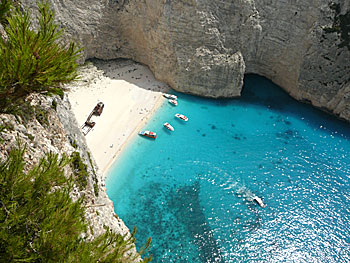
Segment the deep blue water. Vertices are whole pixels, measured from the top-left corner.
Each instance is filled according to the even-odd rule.
[[[137,238],[139,246],[145,243],[148,237],[152,237],[153,262],[346,262],[350,262],[350,128],[348,124],[335,119],[320,111],[292,99],[277,86],[261,76],[247,75],[241,99],[213,100],[175,93],[179,98],[179,106],[174,107],[166,102],[144,128],[157,132],[158,138],[154,140],[136,136],[111,170],[106,181],[108,195],[113,200],[116,212],[131,230],[135,224],[138,228]],[[267,208],[261,208],[251,200],[254,195],[261,196]],[[173,117],[178,112],[190,117],[186,124]],[[176,132],[169,132],[161,125],[166,121],[173,125]]]

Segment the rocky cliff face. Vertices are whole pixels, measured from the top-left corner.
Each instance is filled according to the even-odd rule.
[[[85,58],[111,59],[116,58],[129,58],[148,65],[158,79],[167,83],[176,90],[211,97],[235,97],[240,95],[245,73],[255,73],[265,76],[279,85],[297,99],[309,102],[316,106],[332,112],[342,118],[350,120],[350,46],[349,42],[350,6],[348,0],[305,0],[291,1],[269,0],[230,0],[226,1],[214,0],[183,0],[179,1],[159,0],[73,0],[57,1],[51,0],[56,13],[57,19],[65,29],[69,37],[78,40],[85,48]],[[34,6],[34,0],[24,0],[25,5]]]
[[[57,19],[65,29],[69,37],[78,40],[85,48],[85,58],[111,59],[116,58],[129,58],[148,65],[158,79],[167,83],[176,90],[211,97],[233,97],[240,96],[244,73],[255,73],[265,76],[279,85],[297,99],[309,102],[316,106],[332,112],[342,118],[350,120],[350,46],[349,42],[350,6],[348,0],[303,0],[291,1],[269,0],[210,0],[183,0],[179,1],[159,0],[73,0],[57,1],[51,0],[56,13]],[[34,6],[34,0],[24,0],[25,5]]]
[[[26,146],[25,156],[26,164],[26,169],[36,165],[45,153],[51,152],[61,156],[64,154],[70,156],[72,152],[78,152],[86,165],[89,176],[87,179],[87,186],[81,191],[76,184],[71,193],[73,200],[83,196],[83,203],[86,208],[86,217],[87,221],[91,227],[88,233],[88,238],[93,238],[105,232],[107,227],[122,235],[126,235],[130,234],[123,221],[114,213],[113,202],[107,197],[103,175],[98,171],[94,161],[88,153],[89,151],[86,145],[85,137],[81,133],[75,118],[70,108],[70,104],[67,99],[61,100],[58,96],[54,97],[46,97],[41,95],[33,94],[26,99],[35,110],[35,114],[22,114],[16,117],[9,114],[0,114],[0,160],[4,160],[10,150],[17,145],[17,141]],[[71,175],[72,171],[70,166],[66,166],[66,172],[67,176]],[[28,109],[23,107],[23,112],[29,112]],[[134,254],[137,249],[133,249]]]

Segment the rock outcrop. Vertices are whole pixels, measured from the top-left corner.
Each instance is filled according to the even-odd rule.
[[[86,208],[85,216],[90,226],[87,238],[91,239],[98,236],[106,231],[106,227],[124,236],[130,234],[129,230],[124,223],[115,213],[112,201],[107,196],[105,187],[104,178],[97,168],[92,156],[89,156],[89,150],[86,145],[86,141],[80,130],[74,115],[71,110],[70,104],[66,97],[62,101],[59,96],[53,97],[49,97],[36,94],[32,94],[26,99],[34,110],[34,114],[29,114],[29,108],[22,107],[23,113],[16,117],[9,114],[0,114],[0,160],[4,160],[12,148],[17,146],[18,141],[27,147],[24,156],[26,163],[26,169],[38,164],[40,159],[47,153],[51,152],[61,156],[66,155],[70,156],[74,152],[78,152],[87,168],[88,174],[86,189],[81,190],[76,184],[71,193],[73,200],[83,196],[83,203]],[[72,171],[70,166],[66,166],[66,172],[67,176],[71,175]],[[136,249],[131,250],[135,253]]]
[[[269,78],[297,99],[307,102],[331,112],[344,119],[350,120],[349,84],[350,80],[350,46],[349,42],[350,4],[345,0],[282,1],[276,0],[241,0],[237,1],[205,0],[183,0],[179,1],[153,0],[142,1],[134,0],[75,0],[55,1],[51,0],[58,21],[64,27],[68,37],[77,40],[85,49],[85,58],[99,58],[103,59],[128,58],[148,65],[158,79],[168,84],[176,90],[208,97],[235,97],[241,95],[244,73],[256,73]],[[35,4],[33,0],[23,0],[24,4],[34,8]]]

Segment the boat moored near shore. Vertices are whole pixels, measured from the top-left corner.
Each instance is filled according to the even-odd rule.
[[[175,106],[179,105],[178,104],[177,100],[169,99],[168,102],[173,105]]]
[[[177,100],[177,96],[172,94],[163,93],[163,96],[168,99],[175,100]]]
[[[172,125],[171,125],[167,122],[166,122],[163,124],[164,126],[165,127],[169,130],[172,131],[174,131],[174,129]]]
[[[139,135],[147,137],[154,139],[156,139],[157,136],[155,132],[152,132],[147,130],[145,131],[141,131],[140,130]]]
[[[175,117],[182,120],[187,122],[188,121],[188,117],[185,116],[185,115],[177,113],[176,115],[175,113]]]

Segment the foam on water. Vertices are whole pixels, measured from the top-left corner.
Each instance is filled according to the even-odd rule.
[[[131,229],[136,224],[138,228],[137,238],[140,245],[144,244],[148,237],[152,237],[154,262],[350,262],[350,191],[349,187],[350,167],[350,126],[309,106],[296,102],[268,80],[255,75],[247,75],[241,99],[211,100],[177,93],[180,103],[176,108],[166,102],[145,128],[157,132],[158,136],[156,140],[136,136],[111,170],[107,178],[107,193],[114,203],[116,212]],[[173,117],[175,113],[182,113],[189,117],[187,124]],[[260,197],[267,206],[263,209],[253,201],[254,196]],[[174,132],[167,131],[162,125],[166,121],[176,128]]]

